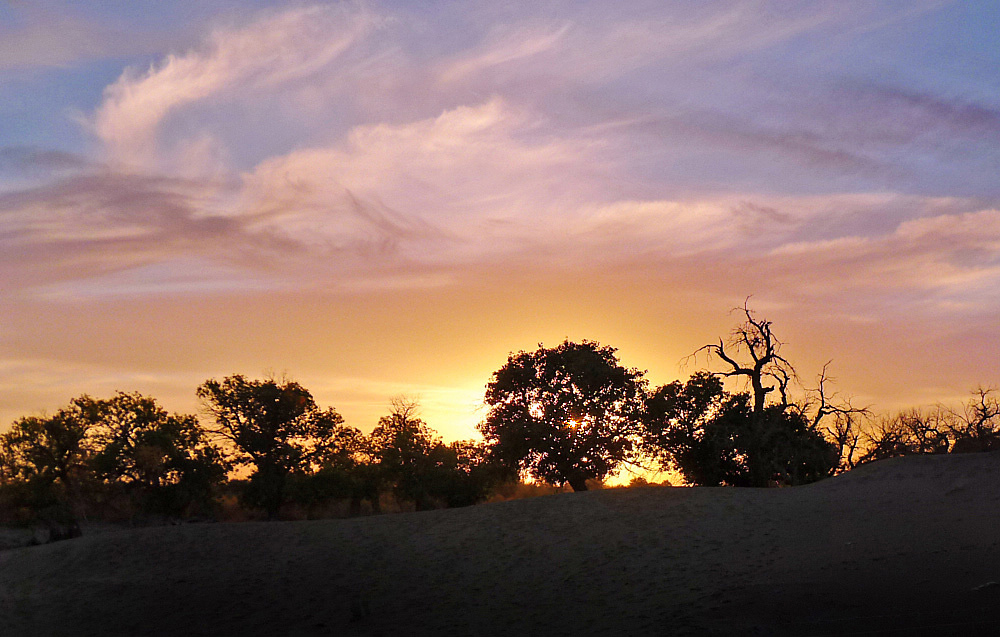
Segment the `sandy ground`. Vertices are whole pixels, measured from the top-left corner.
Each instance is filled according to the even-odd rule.
[[[567,494],[453,510],[315,522],[202,524],[99,533],[70,541],[0,552],[0,635],[638,635],[1000,634],[1000,454],[971,454],[899,458],[869,465],[844,476],[804,488],[763,490],[652,488]]]

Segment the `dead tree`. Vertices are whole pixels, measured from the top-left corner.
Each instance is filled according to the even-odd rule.
[[[754,416],[759,416],[764,410],[768,394],[777,390],[780,397],[780,404],[783,409],[789,407],[788,390],[789,384],[796,376],[794,368],[779,352],[782,343],[772,332],[770,321],[757,318],[747,305],[749,298],[742,308],[746,320],[734,329],[726,340],[720,338],[719,343],[706,345],[694,352],[693,357],[703,351],[716,356],[730,368],[726,371],[713,373],[726,377],[744,377],[751,388]],[[748,357],[750,361],[742,362],[737,359]]]
[[[980,387],[975,390],[973,398],[966,403],[962,412],[952,411],[953,420],[949,433],[955,441],[951,451],[955,453],[1000,449],[1000,402],[995,389]]]
[[[802,407],[802,412],[806,414],[811,408],[815,410],[811,419],[812,429],[820,430],[821,422],[833,420],[824,430],[826,434],[837,446],[841,465],[839,470],[851,470],[856,464],[855,456],[860,446],[862,437],[860,424],[862,420],[871,415],[868,407],[853,407],[850,398],[842,398],[835,393],[829,394],[827,384],[834,381],[828,374],[829,360],[823,367],[819,375],[816,389],[811,391],[811,396]]]

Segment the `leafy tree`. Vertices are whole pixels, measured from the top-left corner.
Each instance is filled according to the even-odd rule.
[[[370,436],[373,451],[385,480],[392,485],[397,498],[414,502],[417,510],[431,509],[431,489],[430,480],[436,462],[431,453],[442,444],[440,438],[417,415],[418,407],[416,402],[403,398],[396,398],[391,401],[391,414],[382,417]]]
[[[243,499],[250,505],[264,509],[270,519],[276,517],[286,497],[286,484],[290,473],[315,471],[339,454],[346,445],[352,430],[343,426],[343,418],[333,409],[320,410],[309,391],[294,381],[269,379],[252,381],[241,375],[233,375],[220,380],[208,380],[198,388],[197,394],[216,423],[208,430],[229,443],[234,463],[253,468]]]
[[[697,372],[685,384],[678,381],[659,387],[649,395],[646,401],[644,416],[645,433],[644,449],[649,456],[664,466],[671,466],[680,471],[688,483],[702,485],[716,485],[723,481],[720,467],[722,451],[710,443],[714,439],[707,435],[707,430],[723,408],[727,395],[719,378],[709,372]]]
[[[641,431],[639,416],[642,410],[645,384],[642,372],[620,366],[614,349],[592,341],[576,343],[567,340],[557,347],[511,354],[506,364],[494,374],[487,387],[485,401],[490,410],[480,428],[493,458],[511,471],[556,485],[568,484],[576,491],[587,490],[586,479],[604,479],[636,454]]]
[[[432,493],[443,499],[448,507],[469,506],[486,500],[505,477],[503,470],[492,462],[483,443],[476,441],[466,440],[438,446],[434,454],[438,458],[436,466],[440,467],[439,478],[432,487]]]
[[[5,482],[24,485],[23,504],[35,510],[60,503],[71,506],[78,503],[82,485],[86,477],[86,462],[88,455],[86,439],[90,423],[85,417],[79,404],[75,401],[67,408],[61,409],[51,416],[25,417],[15,421],[9,431],[0,436],[0,454],[3,460]]]
[[[647,401],[646,422],[648,433],[647,442],[654,457],[680,471],[688,483],[697,485],[766,486],[773,483],[793,485],[815,481],[831,474],[838,464],[837,447],[815,428],[802,412],[777,405],[766,406],[762,412],[754,414],[751,393],[728,394],[718,379],[701,371],[683,385],[678,382],[659,388]]]
[[[819,480],[832,474],[838,463],[837,448],[814,428],[802,412],[775,405],[766,406],[762,413],[753,414],[750,394],[742,393],[729,396],[717,417],[713,419],[706,432],[709,445],[719,450],[721,483],[734,486],[762,487],[777,484],[794,486]]]
[[[359,515],[362,510],[362,503],[367,500],[373,513],[379,513],[381,509],[380,502],[381,491],[387,486],[384,472],[377,462],[377,455],[373,449],[371,439],[355,428],[344,427],[341,436],[341,444],[336,453],[328,455],[319,470],[299,482],[305,485],[296,496],[296,500],[308,506],[320,504],[333,499],[346,498],[350,500],[350,510],[352,515]]]
[[[400,397],[392,400],[390,414],[381,418],[370,438],[373,456],[384,484],[391,485],[397,499],[414,502],[416,510],[426,510],[440,503],[450,507],[472,505],[487,498],[500,473],[488,460],[484,445],[471,441],[460,441],[445,445],[439,437],[418,415],[418,404],[414,401]]]
[[[219,450],[208,443],[205,433],[194,415],[169,414],[156,403],[155,399],[137,394],[120,392],[109,400],[97,400],[84,396],[74,401],[88,423],[91,441],[94,448],[90,463],[97,477],[122,488],[131,495],[138,498],[140,506],[147,512],[179,514],[192,505],[206,506],[211,499],[213,486],[224,479],[227,469]]]

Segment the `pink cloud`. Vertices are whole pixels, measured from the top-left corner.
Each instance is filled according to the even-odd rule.
[[[144,72],[131,68],[105,90],[104,102],[94,114],[90,123],[96,135],[108,148],[111,158],[127,166],[149,167],[156,164],[159,127],[173,111],[190,104],[235,92],[241,92],[250,100],[256,91],[267,90],[314,74],[328,65],[375,26],[376,19],[365,11],[355,12],[328,6],[312,6],[267,15],[243,29],[216,30],[204,46],[180,55],[170,55]]]

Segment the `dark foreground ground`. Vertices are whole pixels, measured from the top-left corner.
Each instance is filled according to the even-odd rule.
[[[0,552],[0,635],[242,635],[968,635],[1000,633],[1000,454],[900,458],[870,465],[842,477],[803,488],[768,490],[654,488],[568,494],[454,510],[316,522],[187,525],[101,533],[54,544]]]

